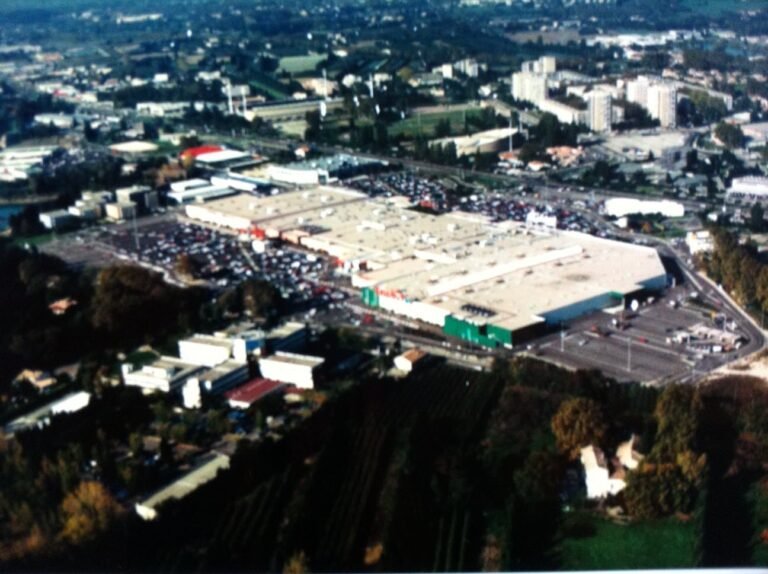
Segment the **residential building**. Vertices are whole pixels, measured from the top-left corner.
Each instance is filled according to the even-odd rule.
[[[656,84],[649,87],[647,93],[647,108],[650,116],[654,119],[659,120],[661,128],[668,128],[675,127],[676,121],[677,90],[672,86],[664,84]]]
[[[616,495],[627,486],[624,478],[624,473],[619,470],[612,472],[609,470],[608,463],[602,450],[598,446],[590,445],[581,449],[581,462],[584,468],[587,491],[587,498],[592,499],[597,499],[604,498],[609,495]]]
[[[556,116],[561,123],[572,124],[570,123],[581,124],[587,124],[588,112],[551,99],[546,99],[541,101],[537,105],[541,111],[550,113]]]
[[[512,95],[515,100],[531,102],[536,105],[545,100],[548,94],[547,81],[546,75],[530,72],[518,72],[513,74],[512,79]]]
[[[612,122],[612,99],[609,93],[598,91],[593,91],[585,95],[588,103],[588,127],[595,132],[605,132],[610,131]]]
[[[626,83],[626,97],[627,101],[637,104],[644,108],[648,108],[648,90],[650,86],[650,81],[648,77],[644,76],[639,76],[639,77]]]

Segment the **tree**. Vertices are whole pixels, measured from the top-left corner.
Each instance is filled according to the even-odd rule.
[[[755,202],[752,206],[750,210],[750,214],[749,225],[750,229],[755,232],[762,232],[765,226],[764,209],[760,203],[761,202]]]
[[[744,135],[740,126],[724,122],[720,122],[715,128],[714,133],[718,140],[724,144],[729,149],[741,148],[744,144]]]
[[[190,278],[194,278],[197,268],[196,262],[194,260],[189,254],[183,253],[178,256],[176,261],[175,268],[178,274]]]
[[[650,458],[655,461],[675,462],[678,454],[695,449],[702,403],[699,391],[691,386],[675,384],[667,386],[658,398],[654,414],[657,421],[657,435],[655,444],[650,454]]]
[[[299,551],[290,557],[286,562],[283,569],[283,574],[306,574],[310,572],[306,555],[303,551]]]
[[[552,420],[551,426],[556,439],[557,445],[561,452],[565,453],[571,458],[578,457],[580,449],[590,444],[601,443],[605,436],[607,428],[602,411],[599,404],[592,400],[584,398],[575,398],[563,402]]]
[[[122,512],[122,508],[102,484],[95,481],[84,481],[72,492],[66,496],[61,505],[63,520],[63,526],[60,536],[67,542],[78,545],[93,539],[97,534],[106,530]]]
[[[280,311],[282,304],[282,297],[279,291],[269,282],[262,280],[250,280],[243,283],[242,287],[243,307],[252,317],[270,318],[274,318]]]
[[[434,129],[434,134],[436,138],[444,138],[450,136],[451,132],[451,123],[449,118],[445,118],[438,121]]]

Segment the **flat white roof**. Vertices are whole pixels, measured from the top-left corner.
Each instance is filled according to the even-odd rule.
[[[253,157],[250,154],[235,150],[222,150],[220,151],[207,153],[199,155],[196,157],[195,161],[199,163],[218,163],[243,159],[249,159]]]

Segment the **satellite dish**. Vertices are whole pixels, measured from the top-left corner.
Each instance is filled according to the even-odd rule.
[[[324,101],[321,101],[320,104],[320,114],[323,119],[325,117],[327,113],[327,109],[326,105]]]
[[[380,113],[380,106],[377,104],[376,103],[375,110],[376,115],[379,115]]]
[[[353,99],[355,107],[359,107],[360,103],[358,97],[356,96],[355,95]]]
[[[187,31],[187,38],[191,38],[192,36],[192,31],[193,30],[189,29]]]
[[[630,308],[633,312],[637,312],[639,308],[639,302],[635,299],[634,299],[631,301]]]

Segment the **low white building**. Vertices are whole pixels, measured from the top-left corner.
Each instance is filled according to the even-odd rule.
[[[299,388],[308,389],[314,388],[319,370],[324,362],[324,358],[314,356],[278,351],[277,354],[259,359],[259,366],[263,377],[275,381],[292,384]]]
[[[174,482],[164,487],[143,501],[136,503],[135,510],[140,517],[145,520],[155,520],[159,514],[159,509],[163,503],[169,500],[183,498],[204,484],[215,478],[220,470],[228,469],[230,460],[228,456],[216,453],[207,458],[197,467]]]
[[[427,353],[422,350],[413,348],[395,357],[394,364],[397,369],[405,373],[411,373],[418,364],[426,358]]]
[[[655,201],[648,201],[629,198],[612,198],[605,201],[604,208],[604,214],[615,217],[621,217],[632,214],[648,215],[659,214],[670,218],[683,217],[685,214],[685,209],[683,204],[676,202],[667,200]]]
[[[204,371],[206,367],[173,357],[163,356],[137,370],[130,364],[122,364],[122,374],[126,386],[138,386],[146,393],[157,392],[163,392],[167,393],[178,389],[190,378]]]
[[[731,188],[727,190],[727,200],[744,200],[750,202],[764,202],[768,197],[768,177],[752,176],[744,176],[746,177],[733,178]]]
[[[77,412],[87,407],[90,402],[91,394],[85,391],[78,391],[70,394],[50,405],[51,415],[66,414]]]
[[[114,203],[109,203],[105,205],[105,212],[108,219],[115,221],[122,221],[136,217],[137,208],[136,204],[133,202],[122,203],[116,202]]]
[[[75,221],[75,216],[66,210],[55,210],[53,211],[44,212],[39,214],[39,220],[46,229],[53,230],[60,229],[69,225]]]
[[[698,231],[691,231],[687,233],[685,241],[692,255],[696,255],[700,253],[704,253],[712,251],[713,247],[713,240],[710,231],[706,230],[700,230]]]

